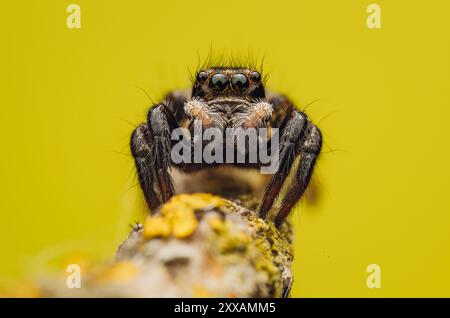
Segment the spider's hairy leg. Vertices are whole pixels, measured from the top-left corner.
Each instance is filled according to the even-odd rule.
[[[277,172],[272,177],[265,191],[262,203],[259,210],[259,214],[261,218],[265,218],[268,212],[272,207],[274,202],[280,191],[290,171],[295,159],[299,142],[303,139],[303,137],[307,120],[305,115],[295,110],[291,110],[288,116],[287,122],[281,130],[279,156],[279,167]]]
[[[181,108],[183,104],[177,96],[168,95],[164,102],[156,105],[150,109],[147,115],[147,123],[140,126],[133,132],[131,140],[131,151],[135,161],[139,179],[146,201],[150,209],[153,210],[163,203],[167,201],[173,196],[174,192],[173,182],[170,174],[171,164],[171,131],[178,127],[178,121],[181,117],[182,113],[177,113],[173,110]]]
[[[167,112],[169,111],[165,104],[163,103],[155,106],[147,113],[147,126],[151,143],[151,148],[149,153],[149,157],[152,163],[156,176],[162,201],[163,203],[169,200],[174,194],[173,182],[169,172],[171,168],[171,132],[175,127],[171,127]]]
[[[134,158],[140,185],[144,195],[147,204],[152,212],[160,205],[160,201],[154,190],[154,186],[156,182],[155,175],[151,161],[149,157],[151,147],[150,146],[148,136],[148,130],[146,125],[142,124],[133,131],[130,142],[131,152]]]
[[[322,136],[319,128],[310,122],[307,122],[306,131],[304,137],[299,145],[297,154],[300,155],[300,161],[296,173],[294,182],[291,189],[283,199],[277,215],[276,214],[275,223],[276,227],[280,227],[283,222],[293,208],[302,196],[310,181],[318,156],[320,153],[322,145]]]
[[[168,111],[173,117],[174,123],[176,125],[186,118],[186,115],[184,111],[184,105],[190,98],[190,92],[186,90],[175,90],[170,92],[165,96],[164,101],[165,107]]]

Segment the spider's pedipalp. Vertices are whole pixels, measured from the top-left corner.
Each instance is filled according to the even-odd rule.
[[[246,119],[244,120],[242,125],[244,129],[253,128],[257,128],[264,127],[270,119],[272,115],[273,111],[273,107],[270,103],[263,101],[259,101],[261,102],[256,102],[251,112],[249,112]]]

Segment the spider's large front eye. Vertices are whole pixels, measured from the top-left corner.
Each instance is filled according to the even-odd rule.
[[[211,79],[211,83],[213,86],[215,88],[219,90],[223,90],[227,85],[228,82],[226,76],[220,73],[216,73],[218,74],[213,75]]]
[[[240,74],[235,74],[232,78],[232,84],[235,89],[240,90],[245,90],[247,87],[248,89],[249,83],[247,77],[243,74],[238,73]]]
[[[206,72],[202,71],[203,72],[199,72],[197,76],[197,80],[199,83],[203,83],[207,80],[207,76],[208,77]]]

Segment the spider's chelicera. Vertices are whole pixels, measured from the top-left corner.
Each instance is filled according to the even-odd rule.
[[[134,158],[141,187],[148,206],[152,211],[171,198],[177,189],[170,173],[175,170],[192,178],[196,175],[205,178],[201,171],[210,171],[210,178],[216,178],[214,170],[223,168],[252,170],[261,169],[260,173],[270,173],[270,178],[265,189],[258,209],[260,217],[266,218],[281,190],[286,188],[286,193],[277,209],[275,224],[279,227],[302,196],[308,185],[322,145],[322,139],[320,131],[303,112],[297,110],[287,97],[266,90],[260,73],[247,67],[211,67],[197,73],[191,92],[177,91],[169,93],[164,100],[150,109],[147,116],[147,122],[136,128],[131,137],[131,151]],[[245,173],[239,172],[240,179],[236,181],[242,189],[242,183],[252,183],[241,176]],[[214,193],[214,189],[206,189],[211,180],[201,180],[207,191]],[[187,192],[196,190],[190,178]],[[227,172],[227,184],[232,182],[232,172]],[[291,184],[285,185],[288,175],[292,175]]]

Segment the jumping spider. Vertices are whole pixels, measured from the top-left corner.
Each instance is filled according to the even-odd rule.
[[[192,132],[195,121],[200,121],[204,127],[215,127],[223,130],[228,127],[256,128],[263,127],[279,128],[279,169],[271,175],[258,209],[260,218],[266,218],[292,168],[294,168],[293,180],[286,193],[275,217],[275,225],[279,227],[302,196],[309,183],[317,158],[321,150],[322,142],[321,132],[308,118],[306,114],[296,109],[292,103],[286,96],[272,93],[265,89],[262,74],[247,67],[210,67],[197,73],[191,92],[175,91],[168,94],[163,101],[155,105],[149,110],[146,123],[142,124],[135,129],[131,138],[131,151],[134,158],[140,184],[147,204],[152,211],[171,198],[175,192],[174,182],[170,173],[173,167],[182,172],[191,174],[218,165],[201,163],[186,163],[176,164],[171,159],[171,149],[176,141],[171,140],[171,133],[175,128],[186,127]],[[231,164],[245,169],[258,168],[258,164]]]

